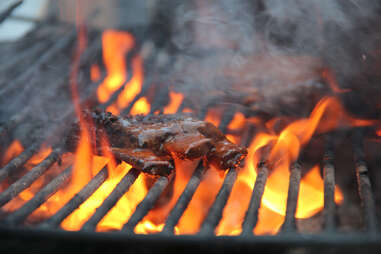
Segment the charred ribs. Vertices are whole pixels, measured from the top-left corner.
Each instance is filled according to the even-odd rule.
[[[132,166],[152,175],[169,175],[174,169],[174,156],[182,160],[191,160],[201,158],[206,162],[220,169],[226,169],[237,166],[240,162],[247,154],[247,150],[232,143],[228,140],[220,130],[210,123],[198,120],[189,114],[134,116],[121,117],[115,116],[108,112],[92,111],[94,112],[84,112],[84,118],[90,125],[91,132],[95,134],[94,146],[99,148],[102,142],[99,140],[103,137],[106,137],[109,143],[109,148],[116,158],[132,165]],[[66,141],[67,150],[74,151],[78,143],[80,133],[78,123],[71,130]]]

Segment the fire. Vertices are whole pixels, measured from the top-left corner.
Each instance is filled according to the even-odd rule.
[[[130,104],[135,97],[141,92],[143,81],[143,65],[141,56],[138,55],[133,57],[131,63],[131,78],[127,81],[127,65],[125,60],[126,54],[135,46],[135,41],[133,37],[130,33],[124,31],[110,30],[106,30],[102,36],[103,60],[107,70],[107,76],[100,86],[98,87],[97,94],[99,102],[104,103],[109,100],[112,94],[122,87],[125,82],[126,82],[125,86],[118,96],[116,102],[111,105],[106,110],[117,115],[126,107]]]
[[[102,38],[103,57],[103,61],[107,69],[107,75],[105,79],[99,87],[97,91],[98,99],[101,103],[105,102],[110,98],[112,94],[122,86],[126,79],[127,74],[126,71],[125,54],[133,48],[135,42],[132,35],[128,33],[114,30],[108,30],[103,33]]]
[[[245,126],[246,120],[245,116],[242,113],[238,112],[237,112],[232,120],[229,124],[228,126],[228,130],[230,130],[235,131],[240,130]],[[236,144],[239,144],[241,140],[240,139],[240,135],[238,135],[226,134],[227,139],[232,142]]]
[[[315,165],[302,179],[301,181],[298,199],[298,203],[295,218],[306,218],[310,217],[320,211],[324,204],[324,183],[320,173],[320,169],[318,165]],[[336,185],[335,194],[335,203],[341,204],[343,200],[343,195],[340,189]]]
[[[22,145],[19,140],[14,140],[9,146],[5,152],[1,159],[1,165],[5,165],[14,158],[16,157],[23,152],[24,149]]]
[[[149,113],[150,111],[150,105],[145,97],[143,97],[139,99],[133,106],[130,113],[132,115],[144,114],[144,115]]]
[[[164,227],[164,224],[156,225],[150,221],[146,221],[143,223],[139,223],[141,224],[137,225],[134,231],[135,233],[140,234],[149,234],[161,232]]]
[[[97,64],[93,64],[92,66],[91,64],[90,73],[90,77],[93,82],[96,82],[100,80],[101,76],[101,72],[99,66]]]
[[[366,126],[374,124],[374,121],[358,119],[348,114],[338,100],[333,97],[326,97],[319,102],[308,118],[296,120],[275,118],[265,123],[259,118],[247,118],[243,113],[237,112],[227,127],[229,140],[237,144],[242,142],[244,132],[248,125],[258,127],[248,149],[248,155],[243,168],[239,170],[237,178],[223,213],[223,217],[216,229],[216,235],[236,235],[241,233],[241,225],[249,204],[258,171],[257,165],[262,161],[266,161],[269,172],[258,215],[258,222],[253,231],[256,234],[276,234],[284,221],[291,165],[298,160],[301,150],[307,145],[314,134],[327,132],[342,126]],[[117,162],[108,148],[109,144],[106,136],[98,137],[102,146],[99,152],[94,146],[95,135],[91,130],[92,122],[83,117],[79,103],[75,81],[71,85],[73,97],[80,128],[78,146],[73,154],[68,153],[62,156],[73,165],[70,181],[54,194],[40,207],[32,215],[46,218],[54,214],[72,198],[103,168],[107,165],[108,177],[102,185],[76,210],[62,221],[61,228],[68,230],[80,230],[83,225],[95,212],[127,173],[131,170],[132,166],[124,162]],[[140,96],[144,79],[143,59],[138,55],[133,56],[131,62],[131,76],[127,71],[126,55],[135,47],[134,37],[126,31],[106,30],[102,36],[103,60],[107,70],[107,76],[97,90],[97,98],[100,103],[105,103],[118,91],[120,92],[115,102],[106,109],[117,115],[130,105],[130,115],[147,114],[151,113],[150,96]],[[175,228],[175,234],[190,234],[197,233],[223,182],[226,172],[211,167],[204,173],[203,178],[193,197]],[[163,195],[155,206],[135,228],[135,233],[143,234],[156,233],[162,231],[167,216],[176,203],[192,175],[198,161],[185,161],[175,158],[176,171],[169,195]],[[96,230],[101,231],[120,230],[129,219],[138,205],[148,193],[152,178],[141,173],[129,189],[99,223]],[[322,210],[324,205],[324,185],[319,166],[315,164],[301,180],[296,213],[296,219],[309,218]],[[50,171],[21,193],[4,208],[12,211],[19,208],[34,196],[46,182],[46,180],[57,175],[67,166],[55,163]],[[185,95],[171,91],[169,95],[169,103],[163,109],[164,114],[177,113]],[[3,165],[23,151],[21,143],[16,140],[9,147],[1,159]],[[53,150],[49,147],[44,147],[24,165],[28,170],[46,158]],[[216,126],[220,126],[223,109],[208,109],[205,120]],[[76,64],[85,47],[86,39],[81,29],[78,50],[74,58],[72,80],[76,80],[77,75]],[[325,70],[322,75],[328,82],[334,92],[347,92],[338,86],[331,72]],[[101,78],[101,73],[98,65],[92,65],[90,70],[91,80],[96,81]],[[344,195],[336,185],[335,202],[341,205]],[[280,131],[275,128],[280,120],[288,121],[284,128]],[[190,108],[183,108],[182,112],[195,112]]]
[[[195,169],[199,161],[184,161],[175,157],[175,162],[176,174],[172,184],[173,184],[173,192],[170,197],[165,195],[161,197],[158,203],[157,207],[150,211],[143,219],[135,228],[135,233],[157,233],[161,231],[164,225],[165,220],[169,213],[176,203],[178,199],[183,192]],[[175,227],[175,233],[180,233],[179,227]]]
[[[219,110],[213,109],[209,109],[211,110],[208,110],[207,114],[204,120],[211,123],[216,126],[220,126],[219,125],[221,121],[221,112]]]
[[[40,177],[28,188],[23,191],[14,199],[5,206],[5,209],[12,211],[17,209],[23,205],[26,202],[31,199],[34,195],[45,183],[44,177]],[[39,151],[35,154],[25,163],[24,167],[28,170],[32,169],[32,168],[40,163],[52,152],[52,148],[47,146],[43,145]]]
[[[326,68],[322,71],[321,75],[326,81],[330,87],[333,92],[338,93],[343,93],[348,92],[351,90],[349,89],[344,89],[340,88],[340,87],[337,81],[335,76],[330,69]]]
[[[163,113],[166,114],[171,114],[176,113],[182,102],[184,97],[183,94],[174,92],[171,91],[169,95],[170,97],[170,102],[164,109]]]
[[[259,213],[258,223],[254,230],[254,234],[275,234],[283,222],[286,210],[286,206],[291,164],[296,161],[299,155],[301,148],[308,143],[314,133],[323,133],[342,126],[365,126],[373,124],[373,121],[357,119],[347,114],[339,102],[334,97],[328,97],[322,99],[316,106],[309,118],[298,120],[291,123],[277,135],[275,131],[271,129],[256,134],[249,148],[249,151],[245,166],[239,173],[226,207],[225,208],[223,217],[216,231],[217,234],[236,234],[240,233],[240,227],[249,203],[249,198],[254,187],[255,180],[257,176],[257,171],[256,167],[261,160],[266,160],[269,162],[270,174],[267,180],[262,200],[262,204]],[[323,181],[320,176],[319,167],[315,166],[302,178],[299,192],[296,218],[308,218],[322,210],[324,203],[324,198]],[[336,203],[340,204],[343,199],[342,191],[336,186],[335,197]],[[278,216],[269,216],[269,210],[271,214],[278,214]]]
[[[200,227],[202,222],[207,214],[223,182],[224,175],[221,175],[221,171],[212,167],[206,171],[202,180],[187,208],[177,224],[178,229],[177,234],[192,234],[197,233]]]
[[[125,87],[121,93],[118,97],[117,102],[108,107],[107,110],[117,115],[120,113],[121,109],[122,109],[128,106],[137,95],[141,92],[143,81],[143,67],[142,60],[140,56],[137,56],[133,58],[132,63],[132,75],[131,80],[127,83]]]

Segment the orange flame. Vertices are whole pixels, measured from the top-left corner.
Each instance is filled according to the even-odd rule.
[[[172,114],[176,113],[182,102],[184,97],[183,94],[179,93],[178,93],[171,91],[169,95],[170,97],[170,103],[165,107],[163,113],[166,114]]]
[[[323,69],[321,76],[326,80],[330,87],[333,92],[338,93],[343,93],[348,92],[351,90],[349,89],[344,89],[340,88],[340,87],[337,81],[335,76],[331,70],[327,68],[325,69]]]
[[[44,177],[40,177],[28,188],[23,191],[15,198],[4,207],[4,208],[8,210],[13,211],[19,208],[34,196],[35,193],[45,184],[45,180]],[[28,170],[32,169],[35,166],[43,161],[52,151],[51,147],[47,147],[43,145],[39,151],[35,154],[25,163],[24,167]]]
[[[143,67],[142,60],[140,56],[136,56],[132,61],[132,69],[133,75],[131,79],[126,85],[126,86],[119,96],[116,105],[115,104],[109,107],[110,111],[111,112],[115,114],[119,114],[120,110],[128,106],[137,95],[141,92],[143,81]]]
[[[373,124],[375,121],[356,119],[349,115],[345,111],[338,101],[332,97],[328,97],[321,100],[316,106],[309,118],[298,120],[291,123],[278,135],[274,134],[274,130],[268,130],[268,133],[262,132],[256,135],[250,146],[245,168],[240,171],[224,212],[223,218],[220,223],[216,231],[217,234],[236,234],[240,233],[240,227],[249,203],[249,198],[253,189],[255,180],[257,176],[256,166],[260,160],[264,159],[264,151],[267,147],[269,150],[267,158],[271,172],[267,180],[262,200],[262,204],[259,213],[259,220],[257,225],[254,230],[255,234],[275,234],[282,224],[285,213],[290,173],[289,170],[291,164],[298,158],[301,147],[309,141],[314,133],[319,133],[326,132],[338,127],[346,125],[353,126],[365,126]],[[306,175],[305,175],[301,181],[296,218],[307,218],[319,212],[323,207],[324,194],[323,183],[319,172],[319,168],[316,166]],[[336,186],[335,199],[336,203],[340,204],[343,200],[343,196],[340,190]],[[269,216],[269,212],[278,214],[280,216]]]
[[[93,82],[96,82],[100,80],[101,76],[101,72],[99,66],[97,64],[93,64],[92,66],[91,64],[90,73],[90,77]]]
[[[22,145],[19,140],[14,140],[9,146],[5,152],[1,159],[1,165],[5,165],[14,158],[16,157],[23,152],[24,149]]]
[[[143,219],[135,228],[135,233],[139,233],[143,234],[150,233],[157,233],[161,231],[164,225],[165,220],[168,215],[170,211],[176,203],[178,199],[183,192],[195,168],[199,161],[184,161],[179,159],[174,156],[175,160],[176,175],[173,181],[173,192],[168,196],[165,195],[159,199],[158,203],[158,207],[156,207],[147,214]],[[175,227],[175,234],[180,232],[178,227]]]
[[[132,115],[144,114],[144,115],[149,113],[150,111],[150,105],[145,97],[143,97],[139,99],[133,106],[130,113]]]
[[[98,99],[101,103],[105,102],[110,98],[112,94],[122,86],[126,79],[127,74],[126,71],[125,54],[132,49],[135,43],[132,35],[126,32],[117,31],[113,30],[108,30],[103,33],[102,38],[103,57],[103,61],[106,67],[108,73],[105,79],[99,87],[97,91]]]
[[[177,234],[193,234],[198,232],[202,222],[207,214],[223,182],[223,175],[221,175],[221,171],[212,167],[205,172],[205,173],[202,181],[194,194],[194,195],[187,208],[177,224],[178,229]]]
[[[241,113],[236,113],[229,125],[227,138],[238,145],[241,141],[242,132],[248,124],[263,127],[252,140],[244,167],[240,170],[221,220],[216,230],[216,235],[235,235],[241,233],[241,224],[247,210],[257,175],[257,165],[262,160],[268,160],[269,173],[259,211],[258,223],[252,232],[256,234],[275,234],[283,223],[286,207],[291,164],[297,160],[302,147],[308,143],[314,134],[327,132],[342,126],[365,126],[374,124],[374,121],[357,119],[346,113],[342,105],[334,97],[327,97],[320,101],[308,118],[293,121],[287,119],[289,124],[279,132],[274,129],[279,119],[273,119],[262,126],[261,118],[247,118]],[[80,126],[79,142],[74,155],[67,154],[63,156],[72,157],[73,167],[71,179],[63,188],[53,195],[31,215],[47,217],[55,213],[90,181],[104,166],[108,166],[108,178],[85,202],[61,223],[61,227],[67,230],[79,230],[82,226],[94,213],[121,180],[131,169],[131,165],[124,162],[118,164],[108,148],[109,142],[105,136],[98,137],[101,143],[101,156],[97,156],[94,147],[94,135],[91,131],[91,122],[87,122],[81,113],[76,86],[78,60],[86,45],[86,38],[82,26],[79,32],[79,42],[77,51],[74,57],[71,84],[73,99]],[[100,103],[105,103],[126,82],[127,76],[125,56],[135,45],[134,37],[126,32],[109,30],[103,33],[103,58],[107,71],[107,76],[96,92]],[[202,223],[220,188],[226,173],[212,167],[206,171],[197,190],[175,229],[175,234],[188,234],[198,232]],[[160,232],[163,228],[166,217],[177,201],[189,180],[198,161],[181,161],[175,157],[176,174],[170,195],[161,197],[155,208],[151,210],[135,228],[135,233],[145,234]],[[119,230],[128,220],[148,192],[147,182],[151,181],[146,175],[140,174],[127,193],[123,195],[116,204],[97,225],[96,231]],[[324,186],[319,167],[315,165],[301,180],[296,213],[296,218],[308,218],[322,210],[324,201]],[[131,66],[132,76],[119,95],[116,102],[106,109],[117,115],[132,102],[142,89],[144,74],[142,57],[136,55],[132,60]],[[4,208],[11,211],[17,209],[34,195],[45,183],[48,178],[57,175],[64,167],[56,163],[51,173],[40,178],[8,204]],[[148,114],[152,109],[147,97],[141,97],[131,107],[131,115]],[[170,102],[163,110],[164,114],[176,113],[184,98],[182,94],[171,91]],[[51,148],[45,147],[28,161],[25,167],[29,169],[51,154]],[[7,162],[22,151],[21,143],[15,140],[2,158],[2,163]],[[204,119],[218,127],[221,121],[222,109],[210,109]],[[335,92],[346,92],[340,88],[331,72],[327,71],[322,73]],[[92,81],[99,80],[100,72],[98,65],[92,65],[90,72]],[[335,192],[335,203],[340,204],[343,200],[343,194],[337,186]],[[193,112],[193,109],[185,108],[182,112]]]
[[[300,185],[297,208],[295,218],[307,218],[312,216],[321,210],[324,205],[324,182],[321,177],[319,165],[315,165],[302,179]],[[343,195],[341,190],[336,186],[335,191],[335,203],[341,204],[343,200]]]
[[[219,125],[221,121],[221,112],[219,110],[213,109],[209,109],[207,113],[204,120],[211,123],[216,126],[220,126]]]

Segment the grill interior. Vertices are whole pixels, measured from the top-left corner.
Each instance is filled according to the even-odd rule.
[[[134,229],[155,205],[166,188],[173,181],[171,177],[158,177],[130,218],[119,232],[95,232],[97,225],[134,183],[140,173],[137,169],[130,170],[86,222],[78,232],[70,232],[60,229],[60,223],[84,202],[103,184],[109,175],[106,167],[99,171],[85,187],[51,217],[36,224],[26,223],[28,217],[67,182],[72,173],[72,164],[44,185],[28,202],[10,214],[3,212],[1,219],[1,234],[5,236],[32,237],[43,239],[58,239],[124,243],[133,247],[146,245],[164,247],[193,246],[198,245],[207,248],[216,247],[215,251],[223,249],[279,248],[301,246],[340,246],[344,244],[348,249],[352,246],[372,248],[381,242],[377,216],[377,210],[364,148],[364,141],[369,131],[365,128],[356,128],[335,133],[324,135],[324,154],[322,158],[324,186],[324,208],[322,212],[322,230],[314,234],[306,234],[298,229],[295,216],[304,158],[302,156],[291,166],[285,219],[279,234],[272,236],[263,236],[253,235],[253,230],[258,221],[258,214],[267,179],[271,171],[271,165],[264,159],[257,167],[258,173],[247,211],[242,224],[242,233],[236,236],[215,236],[215,230],[221,219],[230,194],[237,177],[237,171],[233,169],[228,170],[221,186],[197,234],[174,236],[174,229],[186,209],[203,178],[206,169],[202,162],[198,165],[182,193],[169,213],[161,233],[150,235],[135,234]],[[23,48],[28,44],[28,37],[41,38],[41,42],[27,47],[9,60],[1,62],[0,70],[16,78],[1,83],[0,98],[12,98],[20,89],[26,91],[41,83],[49,83],[53,93],[69,83],[71,70],[67,68],[58,79],[47,75],[46,66],[51,65],[60,56],[72,51],[75,46],[77,30],[69,25],[60,23],[52,24],[42,21],[40,25],[18,42]],[[48,126],[25,125],[20,133],[15,134],[14,130],[23,125],[31,115],[28,107],[15,110],[10,104],[12,114],[8,116],[5,122],[0,128],[0,135],[6,144],[14,135],[25,137],[26,150],[0,169],[0,181],[4,181],[25,164],[39,149],[46,138],[53,139],[55,145],[50,155],[24,175],[16,179],[4,190],[0,193],[0,208],[5,205],[26,189],[43,174],[49,171],[52,165],[60,160],[63,153],[61,137],[64,133],[59,123],[74,121],[74,108],[67,108],[59,113],[60,117]],[[334,198],[336,153],[335,140],[339,135],[348,137],[352,146],[355,173],[359,199],[362,209],[361,217],[362,229],[357,231],[343,232],[338,227],[339,216]],[[92,83],[88,77],[91,63],[97,62],[101,65],[101,32],[94,30],[88,32],[91,39],[77,66],[71,68],[79,68],[79,87],[86,97],[81,99],[82,104],[97,104],[94,100],[95,89],[105,77],[105,71],[102,71],[100,80]],[[168,102],[168,86],[157,84],[159,93],[152,101],[151,113],[162,110]],[[128,114],[136,101],[149,94],[154,84],[149,76],[145,81],[142,90],[124,110],[121,114]],[[219,127],[225,134],[229,131],[227,127],[238,108],[232,107],[222,115]],[[137,33],[137,47],[127,55],[127,62],[131,62],[135,54],[144,54],[150,46],[140,41]],[[157,54],[148,54],[144,60],[145,69],[150,69],[158,60]],[[106,102],[97,106],[104,110],[115,101],[123,90],[124,85]],[[243,135],[242,145],[248,146],[255,127],[251,126]],[[22,1],[13,5],[0,15],[0,22],[4,21]],[[44,30],[55,30],[59,38],[50,41]],[[198,113],[199,119],[204,119],[211,103]],[[57,98],[48,96],[44,103],[51,103]],[[178,110],[180,112],[188,106],[185,100]],[[126,79],[131,79],[132,71]],[[26,138],[28,134],[36,138]],[[249,115],[253,112],[242,112]]]

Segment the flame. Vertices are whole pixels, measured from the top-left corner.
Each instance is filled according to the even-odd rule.
[[[350,91],[350,89],[344,89],[340,88],[340,87],[337,81],[335,76],[331,70],[327,68],[325,68],[324,70],[323,68],[321,75],[326,81],[329,85],[332,91],[336,93],[345,93]]]
[[[135,233],[140,234],[150,234],[157,233],[162,231],[164,227],[164,224],[156,225],[150,221],[144,221],[143,223],[139,223],[139,225],[137,225],[134,231]]]
[[[125,59],[125,55],[135,46],[135,41],[132,35],[125,31],[107,30],[102,34],[103,60],[107,70],[107,76],[100,86],[98,87],[97,94],[99,102],[104,103],[110,99],[111,95],[121,88],[126,81],[127,77],[127,65]],[[121,110],[128,106],[137,95],[141,92],[143,81],[143,64],[141,56],[138,55],[133,57],[131,63],[132,75],[130,80],[126,83],[124,88],[118,96],[116,102],[107,107],[107,112],[108,111],[116,115],[120,114]]]
[[[111,179],[111,176],[76,210],[62,222],[61,226],[67,230],[79,230],[82,226],[93,214],[96,208],[100,206],[102,203],[113,190],[123,177],[132,167],[128,164],[123,162],[118,165],[115,171],[119,173],[114,175]],[[136,189],[137,186],[144,186],[140,175],[137,180],[126,195],[123,196],[119,201],[99,223],[96,230],[120,229],[132,213],[137,202],[131,202],[124,196],[129,196],[129,193],[132,192],[141,196],[140,200],[145,196],[146,192],[144,189]],[[137,199],[138,203],[140,201],[135,195],[132,199]],[[121,206],[121,202],[125,206]]]
[[[123,225],[127,222],[135,210],[137,205],[141,202],[146,195],[148,191],[145,185],[145,180],[146,176],[144,174],[140,174],[133,185],[130,188],[128,192],[124,195],[122,197],[100,222],[97,227],[97,231],[105,231],[113,229],[121,229]],[[123,176],[130,170],[131,166],[124,162],[118,166],[124,167],[120,175]],[[110,181],[109,185],[115,186],[119,182],[121,178],[117,179],[110,178],[105,184]],[[107,196],[102,196],[102,200]],[[100,197],[94,197],[95,200]]]
[[[13,211],[19,208],[34,196],[34,195],[45,183],[45,179],[44,177],[40,177],[28,188],[23,191],[4,207],[7,210]],[[25,163],[24,167],[28,170],[32,169],[32,168],[40,163],[52,152],[52,148],[47,146],[43,145],[39,151],[35,154]]]
[[[137,95],[141,92],[143,81],[143,67],[142,60],[140,56],[136,56],[132,61],[132,69],[133,75],[131,79],[126,85],[126,86],[118,97],[116,105],[115,104],[110,107],[110,112],[117,114],[119,114],[120,110],[128,106]]]
[[[23,152],[24,149],[22,145],[19,140],[14,140],[9,146],[5,152],[1,159],[1,165],[5,165],[14,158],[16,157]]]
[[[182,102],[184,97],[183,94],[179,93],[178,93],[171,91],[169,95],[170,96],[170,100],[169,104],[165,107],[163,113],[166,114],[171,114],[176,113]]]
[[[96,82],[100,80],[101,76],[101,72],[99,66],[96,64],[92,64],[90,68],[90,77],[93,82]]]
[[[126,79],[127,73],[126,71],[125,54],[131,50],[135,44],[134,39],[132,35],[126,32],[119,31],[113,30],[106,30],[102,35],[103,61],[107,70],[107,75],[105,79],[102,83],[98,88],[97,92],[98,100],[102,103],[106,102],[110,98],[112,94],[122,86]]]
[[[143,97],[139,99],[133,106],[130,113],[132,115],[144,114],[144,115],[149,113],[150,111],[150,105],[145,97]]]
[[[224,175],[221,175],[221,170],[210,167],[205,173],[201,182],[187,208],[184,212],[177,225],[178,229],[177,234],[193,234],[198,232],[200,228],[201,224],[208,212],[218,192],[222,185],[223,181]]]
[[[290,166],[298,159],[300,151],[310,140],[314,134],[327,132],[342,126],[370,126],[376,121],[358,119],[348,114],[338,100],[333,97],[325,97],[318,103],[308,118],[296,120],[275,118],[262,125],[262,120],[255,117],[247,118],[241,113],[237,112],[227,127],[227,138],[238,145],[241,141],[242,133],[248,124],[260,126],[248,149],[248,155],[243,168],[239,170],[237,178],[223,213],[223,217],[216,229],[216,235],[236,235],[241,233],[241,225],[249,204],[257,174],[257,164],[264,159],[268,162],[269,173],[258,215],[258,222],[253,231],[256,234],[276,234],[282,224],[285,216],[290,173]],[[106,136],[98,137],[101,144],[101,152],[94,149],[95,134],[90,127],[94,123],[85,120],[81,112],[76,85],[79,58],[87,44],[84,27],[80,25],[78,47],[74,56],[71,77],[72,94],[80,129],[78,147],[73,155],[65,154],[66,159],[74,163],[70,181],[52,196],[30,216],[47,218],[55,213],[86,185],[101,169],[107,165],[108,171],[108,178],[85,202],[61,223],[62,228],[68,230],[80,230],[83,224],[89,219],[127,173],[131,170],[132,166],[124,162],[118,164],[108,148],[109,144]],[[102,103],[107,102],[117,90],[121,91],[115,102],[106,109],[115,114],[119,114],[141,93],[144,77],[143,60],[139,55],[133,56],[131,64],[131,78],[126,84],[127,74],[126,54],[136,45],[132,35],[124,31],[106,30],[102,36],[103,58],[107,71],[107,76],[97,90],[98,101]],[[198,232],[223,182],[226,173],[212,167],[205,172],[201,182],[187,208],[175,228],[175,234],[190,234]],[[168,195],[163,194],[156,205],[135,228],[135,233],[144,234],[160,232],[164,226],[165,220],[186,186],[198,161],[182,161],[174,156],[176,168],[176,176],[170,184],[172,189]],[[141,173],[130,188],[98,224],[96,230],[101,231],[118,230],[128,221],[138,205],[148,193],[148,183],[153,179]],[[316,165],[310,169],[301,180],[296,213],[296,218],[309,218],[322,210],[324,205],[324,185],[320,172],[320,167]],[[52,170],[37,180],[3,208],[10,211],[17,209],[36,194],[47,181],[61,172],[66,166],[55,163]],[[169,102],[162,112],[166,114],[176,113],[184,99],[183,94],[170,91]],[[152,110],[147,97],[140,97],[131,108],[130,115],[147,114]],[[3,165],[23,151],[22,145],[16,140],[8,148],[1,161]],[[27,162],[25,166],[28,170],[39,163],[51,153],[51,147],[44,147]],[[209,109],[204,120],[218,126],[221,122],[222,109]],[[333,75],[328,69],[322,73],[334,92],[339,93],[348,91],[339,87]],[[94,82],[100,79],[100,70],[98,65],[91,65],[90,76]],[[335,202],[340,205],[345,197],[336,185],[335,194]],[[280,131],[274,130],[281,120],[289,123]],[[184,108],[182,112],[194,112],[189,108]]]
[[[240,233],[242,221],[249,204],[249,198],[251,195],[257,175],[257,171],[256,167],[261,160],[265,159],[269,162],[270,174],[268,177],[262,199],[262,204],[259,212],[258,223],[254,230],[254,234],[275,234],[283,222],[284,217],[286,210],[286,206],[291,164],[297,160],[300,151],[303,146],[308,143],[314,133],[323,133],[342,126],[365,126],[374,124],[374,121],[357,119],[349,115],[334,97],[326,97],[319,102],[308,118],[294,121],[284,128],[278,136],[272,128],[257,134],[249,147],[245,166],[239,173],[226,207],[225,208],[222,220],[216,230],[217,235],[226,234],[236,234]],[[322,210],[324,203],[324,198],[323,181],[320,176],[319,167],[315,165],[301,180],[296,218],[308,218]],[[335,203],[340,204],[343,199],[342,191],[336,186],[335,197]],[[269,216],[269,213],[273,214],[277,214],[280,216]]]
[[[321,177],[319,165],[315,165],[302,179],[300,185],[297,208],[295,218],[307,218],[312,216],[321,210],[324,205],[324,182]],[[343,196],[342,192],[339,187],[336,186],[335,191],[335,203],[341,204],[343,200]]]
[[[25,168],[30,169],[32,168],[41,162],[52,152],[52,148],[50,146],[42,145],[41,149],[35,154],[26,162],[24,166]]]
[[[207,113],[204,120],[211,123],[216,126],[220,126],[219,125],[221,121],[221,112],[219,110],[213,109],[209,109]]]
[[[176,172],[175,178],[171,184],[173,184],[173,192],[169,191],[169,195],[164,195],[159,199],[157,207],[151,210],[135,228],[135,233],[139,233],[143,234],[150,233],[157,233],[161,231],[164,225],[165,220],[169,213],[176,203],[178,199],[183,192],[186,186],[192,175],[194,170],[199,162],[198,160],[194,161],[187,161],[181,160],[174,156],[174,160],[175,164]],[[178,227],[174,227],[175,234],[180,232]]]
[[[182,111],[182,112],[187,113],[193,113],[194,111],[192,109],[188,108],[184,108]]]
[[[246,121],[246,119],[244,115],[242,113],[238,112],[234,115],[234,116],[232,120],[229,124],[228,126],[228,130],[233,131],[242,130],[245,125]],[[238,133],[236,135],[230,134],[226,134],[226,138],[230,141],[236,144],[240,144],[241,140],[241,135],[237,135]],[[240,132],[239,134],[241,134]]]

